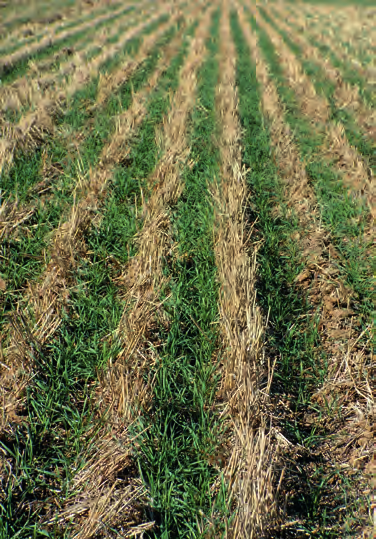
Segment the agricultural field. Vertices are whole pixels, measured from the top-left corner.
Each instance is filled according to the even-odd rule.
[[[375,382],[374,319],[375,315],[376,119],[376,4],[362,3],[225,0],[13,0],[0,3],[0,538],[227,538],[231,539],[374,538],[376,531]]]

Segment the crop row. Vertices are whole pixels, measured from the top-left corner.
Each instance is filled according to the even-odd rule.
[[[137,12],[131,4],[102,7],[68,30],[56,30],[56,51],[66,38],[81,53],[73,58],[55,57],[54,45],[36,52],[31,69],[28,60],[34,49],[25,47],[25,60],[15,55],[0,91],[3,105],[1,158],[0,257],[1,356],[0,387],[3,406],[0,428],[0,536],[129,537],[295,537],[301,533],[332,537],[369,531],[367,474],[372,464],[372,370],[371,335],[373,277],[372,224],[374,218],[372,100],[363,74],[353,76],[340,56],[316,44],[313,34],[296,33],[302,16],[290,6],[226,1],[175,5],[144,3],[145,13]],[[100,49],[90,43],[95,28],[104,23]],[[9,97],[17,92],[18,101],[10,108]]]

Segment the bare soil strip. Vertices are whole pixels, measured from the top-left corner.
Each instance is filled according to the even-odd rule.
[[[52,133],[54,128],[52,118],[53,111],[59,102],[63,102],[72,95],[87,84],[91,78],[97,75],[101,65],[122,49],[125,43],[141,32],[149,25],[165,14],[168,8],[164,7],[152,16],[127,32],[118,43],[108,47],[88,64],[76,69],[68,83],[60,88],[47,91],[46,95],[36,94],[32,104],[37,108],[34,112],[29,112],[15,125],[4,124],[2,128],[4,136],[0,141],[0,173],[4,166],[10,166],[12,162],[14,153],[17,147],[27,148],[35,145],[34,139],[38,139],[41,133],[45,132]],[[174,13],[170,21],[162,25],[154,35],[154,39],[166,30],[169,25],[180,16],[179,7]]]
[[[314,128],[325,132],[327,139],[324,152],[327,158],[335,163],[338,170],[341,174],[346,186],[355,193],[365,193],[366,199],[371,212],[374,216],[376,211],[375,198],[375,188],[371,178],[372,174],[355,148],[350,146],[346,137],[343,126],[339,123],[335,124],[329,120],[330,114],[330,107],[326,99],[322,96],[318,96],[312,83],[303,70],[301,64],[284,43],[282,39],[272,27],[260,17],[253,5],[251,9],[259,26],[267,32],[275,48],[279,51],[280,61],[290,86],[294,91],[300,105],[302,114],[310,119]]]
[[[124,431],[137,415],[148,409],[153,381],[145,382],[145,374],[156,359],[148,341],[155,325],[155,314],[160,311],[159,294],[164,281],[162,274],[162,265],[171,244],[168,208],[175,204],[182,190],[180,175],[188,154],[186,135],[187,119],[194,102],[197,72],[204,58],[203,54],[212,8],[207,11],[199,26],[190,46],[190,51],[180,74],[179,87],[173,98],[170,113],[164,118],[161,136],[161,148],[163,155],[154,172],[147,181],[153,193],[141,208],[142,229],[135,239],[138,253],[130,262],[119,282],[120,286],[126,290],[124,314],[118,329],[118,335],[123,347],[114,364],[110,364],[102,378],[98,393],[108,425],[101,434],[101,440],[86,467],[74,480],[74,488],[80,493],[57,518],[62,521],[71,518],[77,520],[82,513],[86,514],[85,526],[74,536],[87,539],[97,532],[100,520],[109,523],[116,518],[117,506],[111,498],[112,488],[101,471],[111,468],[114,478],[122,470],[125,461],[134,459],[131,440]],[[130,498],[130,492],[125,492],[124,499],[130,504],[137,499],[143,504],[144,488],[140,485],[139,491]],[[138,525],[138,531],[152,529],[154,522]],[[112,437],[109,436],[108,426],[112,427]]]
[[[328,58],[324,58],[318,49],[309,44],[308,40],[304,36],[292,31],[292,30],[284,21],[286,14],[279,9],[278,12],[280,17],[277,21],[269,8],[265,8],[269,16],[283,29],[287,31],[292,40],[296,41],[302,49],[304,57],[309,61],[313,61],[323,69],[327,79],[335,85],[336,89],[334,93],[334,97],[337,108],[351,111],[358,125],[362,128],[364,135],[373,142],[376,142],[376,111],[366,106],[359,94],[359,89],[356,85],[350,84],[344,81],[340,71],[333,66]]]
[[[215,255],[221,289],[219,303],[221,331],[224,338],[222,376],[219,394],[226,404],[224,418],[228,417],[232,429],[227,449],[229,458],[224,474],[230,486],[229,505],[236,504],[235,515],[227,537],[259,538],[275,515],[275,503],[273,454],[276,454],[276,444],[266,432],[262,406],[268,399],[271,375],[262,353],[264,328],[261,313],[256,301],[255,281],[257,268],[256,263],[257,246],[249,241],[250,232],[246,223],[245,210],[247,199],[247,190],[242,162],[240,141],[241,131],[237,114],[237,100],[235,75],[236,51],[230,31],[228,4],[226,0],[222,16],[220,79],[217,91],[217,109],[221,133],[219,141],[221,156],[221,182],[214,193],[216,213]],[[264,387],[265,376],[268,381]]]

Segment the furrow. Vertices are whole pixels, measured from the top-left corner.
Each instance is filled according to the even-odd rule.
[[[118,69],[103,72],[96,69],[95,74],[99,74],[98,86],[97,86],[95,103],[93,109],[98,109],[103,106],[110,96],[117,92],[136,71],[148,57],[157,42],[168,30],[176,21],[181,19],[185,20],[187,14],[177,7],[168,21],[160,25],[158,29],[151,34],[143,37],[142,43],[136,54],[131,54],[125,58]],[[107,52],[102,59],[93,60],[97,64],[101,65],[111,58]],[[68,85],[68,93],[71,95],[78,91],[77,87],[69,89]],[[92,69],[91,70],[91,78],[93,78]],[[119,47],[113,49],[117,51]]]
[[[308,537],[371,537],[375,514],[374,401],[374,325],[376,184],[374,180],[375,117],[372,90],[373,8],[285,2],[260,4],[252,0],[160,0],[5,0],[0,2],[0,365],[0,538],[65,537],[75,539],[105,539],[109,537],[266,539]],[[358,72],[349,65],[349,58],[360,58]]]
[[[139,50],[136,55],[130,55],[122,64],[121,68],[113,72],[109,72],[101,73],[99,78],[96,102],[95,106],[100,108],[103,104],[124,82],[128,78],[135,72],[149,54],[156,42],[176,20],[183,16],[188,23],[187,13],[184,11],[177,10],[176,14],[168,21],[159,27],[157,32],[145,37]]]
[[[188,153],[188,143],[186,139],[186,122],[193,106],[196,83],[196,73],[203,60],[202,54],[213,7],[206,12],[190,44],[190,50],[180,74],[178,87],[172,99],[171,108],[163,120],[160,147],[160,151],[164,153],[149,178],[145,190],[150,195],[140,209],[142,228],[135,238],[137,253],[130,261],[125,271],[118,280],[120,286],[126,290],[125,306],[122,318],[117,332],[122,348],[114,364],[110,364],[101,380],[100,395],[111,411],[109,421],[118,426],[130,424],[137,416],[148,409],[154,382],[147,374],[156,359],[150,345],[149,339],[156,327],[156,314],[160,312],[163,302],[159,301],[161,289],[165,282],[162,272],[163,261],[167,256],[171,246],[169,215],[169,208],[175,204],[182,190],[180,174]],[[90,514],[96,510],[96,501],[108,487],[103,480],[97,481],[98,469],[106,464],[109,456],[108,446],[103,445],[98,447],[91,466],[87,468],[85,477],[96,484],[97,499],[91,496]],[[133,455],[128,441],[124,449]],[[71,516],[75,511],[67,507],[66,514]],[[123,466],[120,459],[116,464],[117,468]],[[82,483],[81,473],[75,480]],[[154,527],[154,522],[144,526]],[[79,495],[86,497],[83,490]],[[103,513],[107,510],[104,504]]]
[[[71,9],[71,13],[66,16],[62,13],[56,14],[50,17],[46,14],[45,20],[41,17],[40,22],[36,21],[34,23],[30,21],[25,24],[18,25],[17,29],[8,34],[6,38],[0,41],[0,54],[3,55],[12,53],[24,46],[29,45],[42,38],[46,35],[46,25],[50,34],[56,35],[69,27],[73,27],[103,14],[109,11],[107,6],[97,4],[95,9],[88,5],[88,9],[78,9],[77,5]],[[116,9],[117,5],[113,5],[111,9]]]
[[[353,81],[360,87],[361,94],[368,103],[371,108],[376,108],[374,92],[376,78],[376,66],[374,60],[374,56],[369,51],[359,58],[354,57],[354,53],[351,47],[338,44],[340,41],[337,36],[333,36],[331,41],[324,30],[312,30],[308,27],[305,34],[308,40],[326,56],[330,58],[333,64],[343,72],[348,80]]]
[[[365,193],[367,203],[372,214],[376,216],[375,196],[374,189],[371,179],[371,172],[367,167],[359,153],[349,144],[342,124],[330,122],[330,107],[326,99],[322,96],[318,96],[312,83],[303,70],[301,64],[284,43],[282,39],[272,27],[260,17],[256,9],[252,5],[252,11],[257,23],[270,37],[272,43],[279,52],[280,63],[289,84],[296,96],[302,113],[318,131],[326,132],[325,148],[324,152],[327,158],[335,164],[349,190],[355,193]]]
[[[88,255],[83,236],[89,225],[96,221],[96,206],[99,202],[103,205],[106,192],[112,190],[108,182],[114,163],[106,165],[106,158],[104,162],[99,170],[93,172],[87,182],[80,185],[77,193],[80,197],[72,212],[69,220],[59,228],[60,236],[54,235],[64,249],[68,250],[70,257],[77,255],[81,262]],[[101,496],[97,499],[92,497],[89,504],[80,498],[77,506],[69,508],[69,514],[65,512],[49,519],[44,523],[59,526],[60,516],[65,527],[65,520],[71,521],[76,516],[79,520],[75,529],[79,537],[92,537],[94,533],[98,533],[98,520],[90,517],[92,511],[94,515],[103,509],[103,521],[118,521],[120,512],[131,506],[132,517],[130,517],[128,526],[132,527],[132,520],[137,513],[138,500],[143,499],[144,488],[131,480],[131,484],[123,488],[120,499],[118,489],[116,489],[116,501],[112,494],[117,482],[108,490],[107,481],[102,485]],[[94,433],[94,440],[101,448],[101,459],[105,456],[104,451],[108,451],[107,458],[111,457],[111,465],[108,469],[108,462],[104,463],[107,470],[114,466],[123,467],[128,458],[122,449],[120,438],[115,444],[105,443],[101,444]],[[71,274],[77,273],[76,259],[65,260],[68,266],[64,269],[69,273],[63,277],[72,279]],[[165,60],[161,59],[158,68],[161,72],[162,77],[167,76]],[[83,527],[80,519],[81,515],[90,513]],[[181,61],[182,57],[180,53],[172,62]],[[170,48],[169,54],[173,53],[173,46],[177,46],[176,41]],[[147,127],[149,123],[145,117],[144,125]],[[119,437],[123,440],[124,430]],[[100,467],[101,463],[96,461],[95,464]],[[73,488],[78,488],[78,484],[74,484]],[[171,68],[171,75],[176,66]],[[108,154],[104,149],[103,155]],[[65,308],[69,308],[70,301]],[[48,314],[53,317],[54,312]],[[64,302],[64,297],[59,298]],[[118,138],[119,143],[123,142]],[[95,476],[95,481],[99,478]],[[133,531],[137,528],[133,526]]]
[[[238,117],[238,100],[236,86],[236,62],[237,52],[231,36],[228,2],[225,2],[222,16],[220,77],[217,89],[217,116],[221,131],[219,137],[221,172],[221,183],[217,185],[213,194],[215,202],[215,254],[220,286],[219,298],[220,328],[224,341],[219,396],[226,404],[231,426],[231,433],[227,449],[229,457],[223,472],[229,485],[228,504],[232,509],[229,529],[226,536],[233,538],[245,537],[254,538],[261,536],[275,516],[275,495],[273,487],[275,473],[272,456],[276,451],[275,443],[268,436],[264,427],[258,428],[264,421],[260,406],[268,400],[268,391],[271,381],[271,374],[262,356],[264,330],[262,316],[256,301],[256,291],[255,287],[257,268],[256,261],[257,245],[249,242],[250,231],[245,212],[248,197],[245,172],[242,168],[241,141],[241,129]],[[265,376],[269,379],[265,390],[262,383]]]
[[[128,109],[115,120],[116,128],[115,132],[110,141],[103,150],[99,162],[100,166],[110,169],[113,165],[121,160],[127,161],[130,149],[129,144],[130,138],[135,136],[138,128],[144,120],[147,113],[147,101],[150,93],[154,91],[159,79],[161,75],[167,68],[171,60],[177,53],[182,41],[181,31],[169,44],[164,51],[163,55],[159,61],[157,68],[149,80],[146,88],[133,97],[132,106]]]

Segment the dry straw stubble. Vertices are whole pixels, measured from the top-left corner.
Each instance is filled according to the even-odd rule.
[[[250,48],[253,60],[256,67],[256,75],[262,88],[262,104],[264,113],[269,120],[273,147],[278,166],[282,173],[286,186],[286,198],[297,211],[302,222],[309,220],[316,211],[316,198],[312,188],[308,182],[307,174],[298,149],[293,140],[291,127],[285,122],[284,108],[279,100],[277,90],[269,74],[258,45],[256,36],[251,30],[242,10],[239,15],[246,39]]]
[[[259,14],[256,8],[251,4],[251,10],[259,26],[267,32],[275,48],[279,51],[280,63],[290,86],[293,90],[299,103],[302,114],[308,118],[313,128],[320,132],[325,132],[325,146],[322,153],[330,160],[334,162],[350,192],[366,198],[371,214],[375,216],[375,202],[374,185],[369,169],[356,149],[349,144],[342,123],[335,123],[330,120],[330,107],[325,97],[317,95],[313,84],[304,71],[301,64],[293,53],[288,48],[278,34]]]
[[[4,16],[1,22],[5,25],[0,27],[0,35],[3,31],[6,36],[3,43],[7,45],[17,42],[19,46],[27,44],[29,39],[35,37],[39,39],[45,35],[47,26],[52,35],[59,27],[63,27],[80,17],[90,16],[111,4],[111,0],[100,0],[95,2],[89,1],[78,0],[74,5],[63,2],[55,2],[55,6],[51,0],[42,2],[38,0],[23,2],[18,0],[14,0],[9,4],[14,10],[11,16],[8,11],[6,16]],[[7,29],[14,19],[20,19],[21,9],[22,11],[22,18],[27,22],[21,22],[13,29],[9,32]]]
[[[228,449],[229,459],[223,472],[230,485],[230,506],[235,504],[235,518],[228,533],[228,537],[258,537],[276,515],[274,458],[278,447],[267,431],[266,424],[268,420],[263,411],[268,395],[273,370],[262,355],[264,327],[261,313],[256,301],[256,261],[257,245],[250,243],[244,212],[247,198],[247,189],[245,181],[245,171],[241,169],[240,127],[237,115],[237,103],[235,75],[236,52],[230,31],[228,5],[226,1],[221,24],[221,52],[220,77],[216,100],[221,133],[219,140],[221,160],[221,182],[215,189],[214,195],[215,207],[215,253],[220,289],[219,305],[221,330],[225,342],[223,354],[222,378],[218,396],[226,402],[223,415],[229,422],[232,434]]]
[[[105,195],[107,182],[111,176],[113,166],[123,157],[125,144],[132,134],[133,129],[139,124],[146,113],[144,102],[174,53],[181,42],[181,35],[178,35],[164,50],[148,87],[143,91],[135,95],[131,108],[114,120],[116,125],[116,134],[103,148],[97,169],[90,171],[89,176],[78,177],[75,192],[74,204],[68,217],[54,232],[49,251],[49,263],[38,284],[30,283],[19,307],[13,314],[8,339],[8,347],[5,351],[4,364],[2,371],[2,381],[3,397],[7,404],[4,409],[3,420],[3,429],[17,418],[17,411],[22,410],[25,396],[23,389],[32,376],[35,352],[54,335],[61,322],[62,310],[69,297],[70,275],[76,264],[76,258],[85,254],[86,248],[83,239],[85,231],[98,221],[98,208]]]
[[[37,96],[33,102],[35,109],[23,116],[17,124],[13,125],[6,122],[1,127],[4,136],[0,141],[0,173],[4,166],[11,166],[16,148],[20,147],[26,149],[36,147],[45,132],[53,134],[54,130],[54,124],[52,119],[53,113],[57,106],[63,106],[67,98],[83,87],[94,77],[98,74],[100,66],[122,49],[125,43],[140,33],[149,25],[157,20],[162,15],[172,10],[167,5],[163,5],[152,16],[144,20],[124,34],[119,42],[111,46],[106,47],[104,51],[87,64],[80,67],[74,71],[68,83],[57,89],[53,89]],[[175,7],[173,11],[172,21],[180,16],[180,9]]]
[[[358,326],[356,313],[352,308],[354,301],[353,293],[344,282],[336,263],[338,256],[331,242],[330,234],[321,226],[315,196],[307,181],[307,175],[298,151],[292,140],[290,127],[285,123],[283,108],[279,101],[275,86],[270,78],[255,37],[245,22],[242,13],[244,32],[256,65],[256,73],[262,89],[262,102],[264,114],[268,118],[275,160],[285,186],[285,198],[296,211],[300,225],[300,232],[295,239],[300,244],[305,267],[297,279],[297,286],[306,292],[320,317],[319,329],[323,347],[329,359],[329,366],[326,380],[312,396],[312,401],[322,405],[329,398],[331,403],[335,399],[342,403],[341,415],[333,417],[327,427],[332,433],[334,442],[325,444],[322,450],[331,466],[362,468],[361,459],[370,459],[370,437],[374,405],[371,386],[371,376],[369,350],[361,342],[364,335]],[[355,487],[361,489],[363,479]],[[359,439],[363,440],[363,445],[359,447]],[[346,446],[346,451],[342,451],[342,446]]]
[[[133,354],[140,342],[150,333],[155,324],[153,313],[160,307],[158,299],[161,287],[163,285],[162,270],[163,261],[171,247],[168,208],[176,202],[182,190],[181,175],[189,150],[186,139],[186,121],[193,104],[196,82],[196,73],[202,61],[208,22],[212,8],[205,15],[192,39],[188,56],[179,76],[179,86],[172,100],[171,110],[163,120],[162,129],[159,135],[162,157],[148,181],[149,187],[152,191],[149,200],[143,203],[141,210],[142,228],[135,238],[138,254],[131,259],[124,273],[119,280],[119,284],[127,290],[125,310],[118,330],[119,336],[125,345],[124,352],[113,367],[117,373],[114,377],[111,367],[107,374],[114,380],[118,380],[118,386],[128,385],[126,391],[110,386],[108,394],[111,399],[127,394],[130,401],[123,406],[135,406],[136,396],[132,399],[132,384],[120,374],[124,369],[128,372],[128,363],[132,364]],[[126,417],[129,417],[129,410],[121,406]],[[140,389],[136,383],[133,387],[139,393]]]
[[[326,343],[332,357],[332,377],[338,377],[344,354],[347,359],[348,373],[342,372],[342,376],[347,380],[354,377],[350,373],[355,364],[365,360],[365,354],[356,345],[361,333],[353,326],[351,332],[343,330],[346,320],[350,322],[355,313],[349,309],[340,309],[342,303],[352,303],[351,292],[343,283],[336,269],[335,260],[338,256],[330,240],[330,234],[321,227],[315,196],[312,189],[307,182],[307,174],[297,148],[291,138],[291,130],[285,122],[283,108],[279,101],[275,87],[269,76],[254,34],[245,29],[245,32],[256,63],[256,72],[262,88],[263,111],[269,120],[273,147],[277,165],[285,185],[285,197],[294,208],[298,216],[302,231],[297,238],[302,248],[302,255],[306,263],[306,269],[298,276],[297,283],[305,290],[311,285],[310,294],[314,304],[322,303],[321,331],[323,338],[325,331],[336,336],[337,347],[332,347]],[[369,398],[371,394],[368,379],[364,378],[361,385],[367,388],[364,393],[368,396],[365,403],[370,404]],[[315,283],[310,282],[316,274]],[[329,379],[327,385],[332,386]]]
[[[302,49],[304,58],[315,63],[321,67],[325,73],[327,79],[331,81],[335,86],[334,98],[337,108],[347,110],[351,112],[358,125],[362,128],[364,135],[372,141],[376,143],[376,112],[366,105],[363,101],[360,95],[358,86],[345,82],[342,77],[341,71],[333,66],[328,58],[323,56],[317,48],[311,45],[305,36],[293,31],[285,21],[287,17],[286,11],[279,4],[277,9],[278,17],[278,22],[273,15],[270,9],[266,8],[268,14],[283,30],[287,32],[292,40],[297,42]]]
[[[54,132],[55,137],[62,135],[62,143],[65,143],[66,136],[55,129],[52,120],[43,108],[55,101],[55,107],[59,98],[59,93],[63,90],[62,86],[49,90],[45,95],[40,94],[33,106],[39,105],[36,113],[27,114],[14,131],[10,126],[8,137],[0,141],[7,150],[6,154],[7,164],[11,165],[13,153],[18,143],[25,148],[31,148],[43,143],[43,132]],[[130,78],[145,59],[157,41],[181,14],[178,9],[170,21],[162,25],[153,33],[145,38],[136,57],[126,58],[118,69],[108,75],[100,75],[99,87],[95,107],[101,107],[107,98],[121,85],[125,83]],[[33,205],[19,205],[18,200],[10,201],[6,199],[0,206],[0,238],[16,232],[18,225],[30,218],[34,211]],[[139,124],[143,117],[143,100],[139,94],[137,101],[139,108],[134,104],[131,109],[116,119],[117,125],[113,143],[106,150],[107,154],[102,157],[109,162],[112,158],[116,159],[116,155],[111,156],[111,152],[119,153],[120,148],[118,139],[131,129],[132,125]],[[79,141],[81,136],[80,132],[70,133],[70,138]],[[28,138],[21,134],[25,132],[23,124],[27,125]],[[125,149],[127,138],[125,138],[121,147]],[[44,123],[44,127],[41,131],[42,118]],[[51,176],[51,168],[46,173]],[[108,55],[107,49],[103,52]],[[36,127],[39,120],[39,129]],[[169,51],[174,49],[169,46]],[[15,130],[18,134],[14,137]],[[28,123],[30,116],[32,121]]]
[[[58,89],[62,90],[66,84],[65,78],[71,76],[73,72],[85,64],[85,55],[94,45],[102,49],[104,44],[108,39],[117,34],[120,28],[124,25],[124,21],[127,21],[127,26],[130,27],[146,16],[144,12],[132,18],[128,12],[122,16],[117,18],[114,24],[105,27],[95,33],[94,39],[87,42],[87,36],[75,42],[73,46],[69,48],[64,48],[60,51],[44,60],[29,62],[29,68],[25,76],[17,78],[13,83],[4,86],[0,88],[0,101],[1,109],[4,113],[10,110],[20,111],[26,107],[36,106],[43,96],[48,95],[52,101],[51,89]],[[66,61],[60,61],[59,69],[57,72],[54,67],[56,60],[60,60],[67,57]],[[83,47],[80,46],[81,42],[87,43]]]
[[[82,23],[72,29],[69,29],[58,34],[52,33],[44,37],[39,41],[31,45],[27,44],[15,52],[2,58],[0,65],[0,73],[7,70],[17,63],[32,55],[40,52],[44,49],[53,45],[57,40],[61,40],[69,38],[87,29],[95,27],[98,23],[114,17],[121,14],[124,10],[123,4],[119,9],[109,13],[105,13],[93,19]]]
[[[366,86],[370,91],[374,90],[376,82],[376,70],[375,61],[367,62],[364,61],[364,52],[368,55],[371,48],[374,48],[375,36],[372,37],[369,30],[365,32],[367,36],[367,43],[362,53],[363,59],[359,59],[359,51],[350,49],[344,42],[350,42],[352,48],[357,40],[353,38],[352,20],[347,20],[347,15],[344,15],[344,20],[340,22],[339,11],[336,9],[334,14],[323,13],[319,14],[312,5],[298,12],[293,8],[284,3],[283,8],[289,12],[289,18],[297,22],[301,31],[312,36],[333,51],[334,54],[343,62],[347,64],[362,77]],[[346,19],[349,24],[351,30],[346,34]],[[339,23],[336,29],[331,23],[333,20]],[[374,15],[369,18],[374,20]],[[364,19],[361,24],[364,25]]]
[[[143,226],[136,239],[138,254],[132,259],[118,284],[126,290],[124,314],[118,329],[118,335],[124,347],[114,363],[110,364],[102,376],[97,394],[97,402],[107,419],[107,427],[100,435],[100,439],[85,468],[74,480],[74,488],[79,491],[74,503],[65,509],[57,518],[73,518],[77,523],[76,537],[87,538],[98,532],[100,520],[113,525],[120,518],[114,507],[115,500],[112,493],[116,491],[116,475],[124,466],[124,462],[132,463],[131,440],[126,430],[137,415],[148,409],[152,391],[153,380],[149,378],[145,384],[145,375],[155,361],[155,339],[153,335],[156,325],[155,314],[163,318],[159,294],[164,282],[162,274],[162,262],[171,246],[168,212],[168,206],[175,203],[181,191],[180,176],[188,151],[185,135],[187,117],[192,106],[196,83],[195,74],[203,58],[204,44],[212,9],[208,9],[192,40],[189,54],[180,74],[180,84],[173,98],[170,112],[164,120],[161,135],[161,146],[165,152],[148,182],[155,188],[148,202],[143,202],[142,215]],[[129,502],[129,506],[145,503],[145,491],[138,479],[134,479],[133,486],[122,494],[122,503]],[[139,533],[153,526],[151,522],[138,525],[127,533]],[[86,513],[85,527],[80,529],[80,515]],[[95,484],[95,488],[87,492],[88,485]],[[106,471],[110,467],[112,471],[109,477]],[[115,450],[116,459],[112,458]]]

